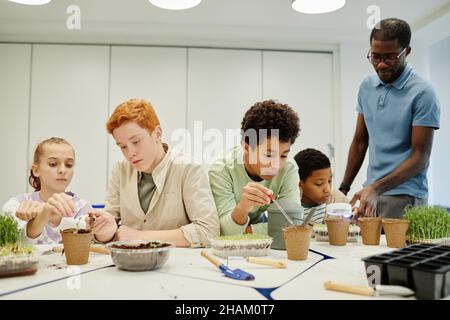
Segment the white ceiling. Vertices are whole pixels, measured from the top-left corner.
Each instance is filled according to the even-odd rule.
[[[369,33],[366,23],[369,15],[366,11],[369,5],[378,5],[381,11],[381,18],[392,17],[402,18],[410,23],[414,30],[418,30],[442,16],[449,20],[450,0],[348,0],[344,8],[336,12],[320,15],[306,15],[291,10],[291,0],[205,0],[198,6],[192,9],[181,11],[173,11],[160,9],[153,6],[146,0],[53,0],[50,4],[42,6],[27,6],[15,4],[5,0],[0,0],[0,41],[81,42],[192,45],[242,44],[261,43],[298,43],[335,44],[346,41],[353,42],[367,41]],[[66,29],[67,6],[77,4],[81,10],[81,30],[70,30]]]

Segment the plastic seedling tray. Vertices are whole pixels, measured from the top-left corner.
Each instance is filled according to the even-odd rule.
[[[370,283],[373,272],[373,266],[378,267],[381,273],[380,280],[382,284],[406,286],[415,291],[417,299],[440,299],[450,295],[450,246],[430,244],[414,244],[404,248],[388,253],[363,258],[366,268],[366,274]]]
[[[373,271],[374,268],[380,272],[380,284],[385,285],[389,284],[389,282],[387,270],[387,262],[393,259],[393,257],[385,256],[384,257],[380,255],[381,256],[374,256],[366,258],[363,259],[366,269],[366,273],[368,278],[372,275]],[[374,285],[370,283],[369,283],[369,285]]]
[[[422,263],[417,265],[412,271],[413,280],[416,285],[416,297],[419,299],[439,299],[448,296],[450,293],[450,265],[446,262],[442,263],[438,259]]]
[[[430,253],[437,255],[444,254],[448,251],[444,250],[438,249],[428,249],[430,250],[426,250],[425,252]]]
[[[415,256],[413,257],[417,257],[423,259],[423,260],[435,257],[436,255],[432,253],[428,253],[425,251],[421,252],[413,255]]]
[[[389,253],[381,254],[380,256],[393,259],[394,258],[402,257],[407,255],[408,254],[404,254],[397,252],[393,252]]]
[[[408,247],[401,249],[397,252],[403,254],[413,253],[417,252],[417,249],[413,248],[409,248]]]
[[[414,244],[409,246],[406,248],[417,249],[426,249],[435,247],[435,245],[431,244]]]
[[[450,253],[448,253],[446,254],[441,256],[440,259],[442,259],[446,260],[450,262]]]
[[[412,277],[412,267],[420,262],[420,260],[407,257],[401,258],[393,259],[387,266],[387,270],[389,278],[389,283],[392,285],[396,285],[408,287],[413,290],[415,290],[414,283]]]

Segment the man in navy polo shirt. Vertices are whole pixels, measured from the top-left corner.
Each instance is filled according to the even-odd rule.
[[[406,61],[407,56],[411,53],[410,41],[411,37],[411,29],[407,22],[397,19],[384,19],[371,32],[370,41],[371,47],[367,57],[378,75],[366,77],[359,88],[357,110],[358,114],[356,130],[349,152],[345,174],[340,190],[347,194],[354,179],[363,163],[367,149],[369,149],[369,161],[366,181],[363,189],[357,192],[352,199],[352,204],[360,200],[358,215],[402,218],[406,206],[411,205],[416,206],[428,203],[428,187],[426,175],[432,146],[434,131],[439,129],[440,107],[436,94],[430,83],[420,77]]]

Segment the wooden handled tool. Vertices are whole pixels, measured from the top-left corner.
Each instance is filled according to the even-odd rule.
[[[329,290],[356,294],[368,296],[374,296],[376,291],[372,288],[368,286],[358,286],[339,283],[328,281],[327,280],[324,284],[325,289]]]
[[[287,267],[287,263],[284,261],[266,258],[254,257],[248,257],[247,260],[250,264],[251,263],[270,266],[278,268],[285,268]]]
[[[90,252],[102,254],[109,255],[110,253],[110,251],[104,247],[92,246],[90,248]],[[52,250],[56,253],[61,253],[63,249],[63,247],[59,246],[58,247],[54,247]]]
[[[412,296],[416,293],[409,288],[403,286],[393,285],[377,285],[373,288],[368,286],[360,286],[350,285],[338,283],[328,281],[323,284],[327,290],[331,290],[362,295],[369,296],[395,296],[408,297]]]
[[[222,263],[217,259],[211,255],[206,252],[207,251],[202,250],[201,253],[202,256],[204,257],[217,267],[220,267]]]

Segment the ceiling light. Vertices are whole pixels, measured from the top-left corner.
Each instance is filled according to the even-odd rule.
[[[292,8],[297,11],[302,13],[311,14],[318,14],[331,12],[337,10],[341,8],[345,5],[346,1],[344,0],[293,0],[292,4]]]
[[[203,0],[148,0],[150,3],[157,7],[165,9],[174,10],[180,10],[192,8],[198,5]]]
[[[9,0],[10,2],[19,3],[17,4],[34,5],[43,5],[47,4],[52,1],[50,0]]]

